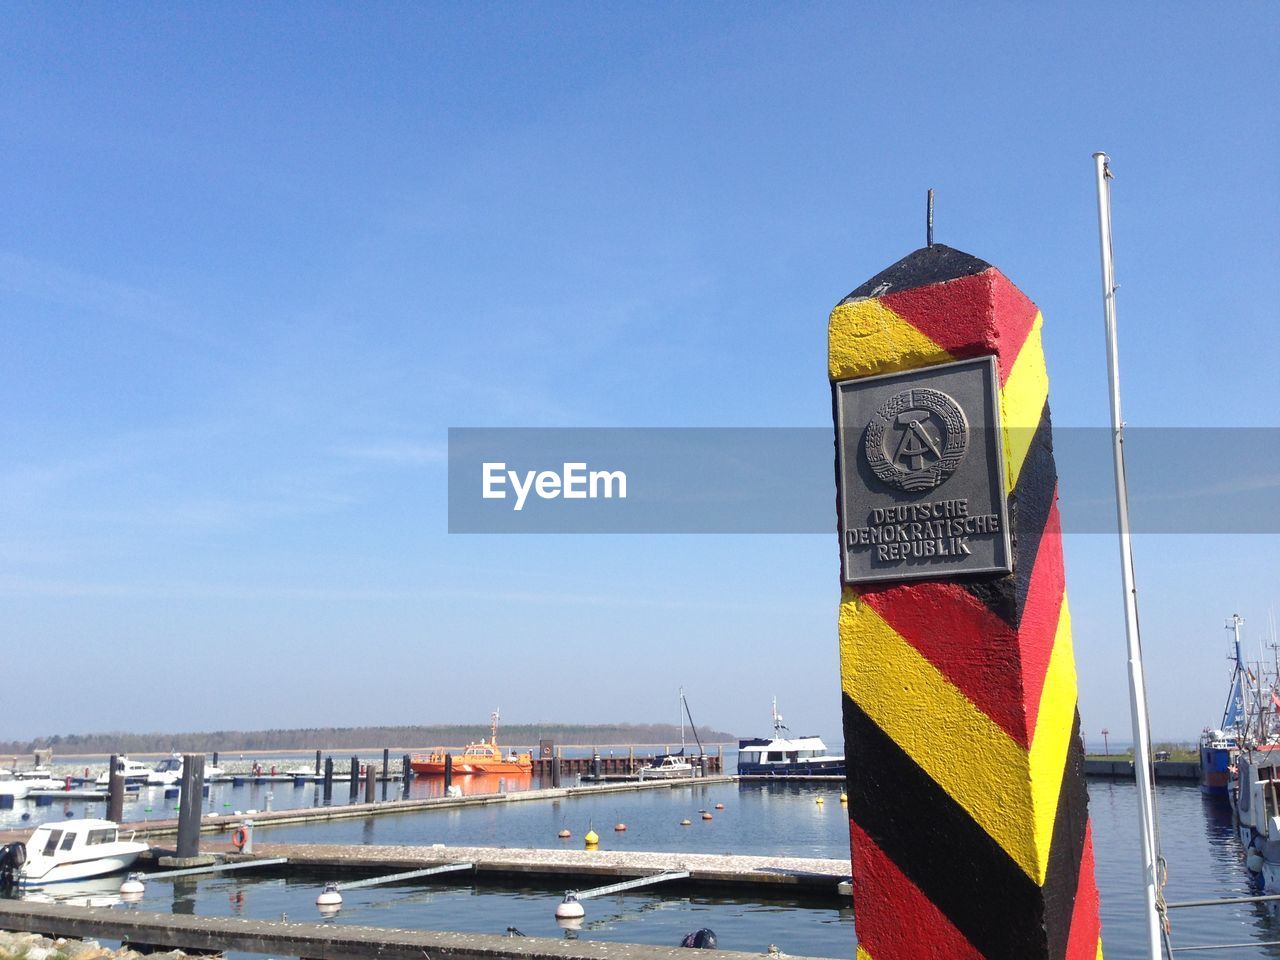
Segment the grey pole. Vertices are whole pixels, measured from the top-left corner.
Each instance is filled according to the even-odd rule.
[[[323,801],[324,806],[329,806],[332,801],[333,779],[333,772],[334,766],[332,757],[329,757],[324,760]]]
[[[320,776],[322,771],[321,750],[317,749],[315,753],[315,772],[316,776]]]
[[[373,803],[375,800],[375,784],[377,775],[375,766],[371,763],[366,766],[365,773],[365,803]]]
[[[353,755],[351,759],[350,777],[349,784],[349,799],[353,801],[358,797],[359,789],[359,762],[358,757]]]
[[[411,758],[409,754],[404,754],[402,758],[402,787],[404,796],[408,797],[410,793],[411,785],[414,776],[411,765]]]
[[[200,826],[202,814],[203,783],[205,758],[203,754],[189,754],[183,756],[183,766],[179,807],[179,818],[176,856],[181,859],[197,857],[199,853]]]

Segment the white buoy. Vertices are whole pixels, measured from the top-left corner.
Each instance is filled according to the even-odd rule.
[[[329,911],[335,911],[341,907],[343,899],[336,883],[328,883],[316,900],[316,905],[320,908],[322,912]]]
[[[131,902],[140,899],[145,893],[145,886],[141,879],[141,875],[137,873],[130,873],[122,883],[120,889],[121,898],[127,902]]]
[[[555,907],[555,916],[557,920],[581,920],[585,915],[585,909],[573,893],[566,893],[565,898]]]

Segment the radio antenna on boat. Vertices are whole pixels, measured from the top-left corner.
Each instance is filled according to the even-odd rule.
[[[1124,455],[1124,431],[1119,384],[1113,252],[1112,248],[1109,157],[1103,151],[1093,154],[1096,172],[1103,296],[1117,513],[1124,599],[1136,782],[1138,795],[1144,889],[1149,953],[1150,960],[1162,960],[1163,905],[1158,875],[1161,861],[1153,791],[1149,723],[1140,637]]]

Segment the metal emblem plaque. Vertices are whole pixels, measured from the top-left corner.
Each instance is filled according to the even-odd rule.
[[[834,383],[843,581],[854,584],[1012,572],[995,357],[984,357],[900,373]]]

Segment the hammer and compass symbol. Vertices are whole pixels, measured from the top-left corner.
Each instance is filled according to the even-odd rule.
[[[969,425],[963,410],[953,398],[939,390],[917,387],[902,392],[886,400],[876,411],[866,427],[864,449],[868,464],[877,478],[887,485],[910,492],[924,491],[937,487],[953,474],[964,458],[968,444]]]

